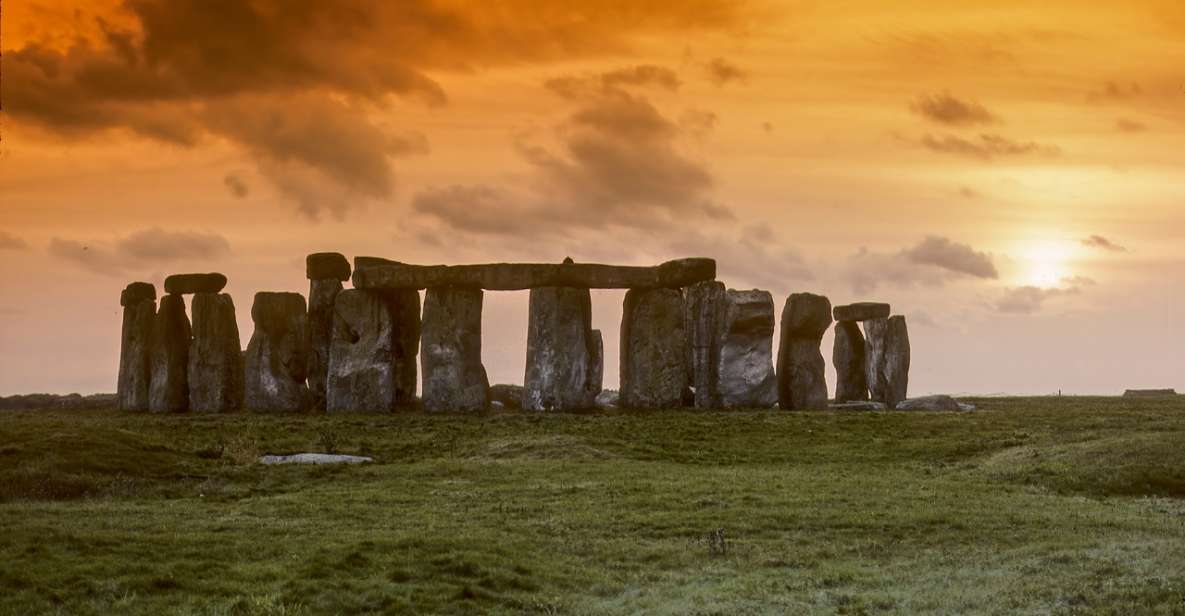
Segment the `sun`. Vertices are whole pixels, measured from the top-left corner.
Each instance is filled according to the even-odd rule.
[[[1023,273],[1025,284],[1045,288],[1058,286],[1061,282],[1070,276],[1069,261],[1072,256],[1073,244],[1064,241],[1052,240],[1039,240],[1031,243],[1023,253]]]

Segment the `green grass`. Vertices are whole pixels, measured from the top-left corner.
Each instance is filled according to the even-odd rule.
[[[379,614],[383,613],[686,614],[1185,614],[1185,404],[1177,399],[1039,398],[979,400],[976,413],[663,412],[568,415],[154,416],[98,411],[0,413],[0,614]],[[259,454],[330,450],[376,457],[372,466],[262,467],[252,463]]]

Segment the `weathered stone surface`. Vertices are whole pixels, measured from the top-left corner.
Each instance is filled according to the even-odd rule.
[[[295,293],[259,292],[255,296],[251,312],[255,327],[246,352],[245,407],[251,412],[301,412],[308,409],[310,402],[309,391],[305,383],[308,363],[308,344],[306,306],[302,295]]]
[[[620,405],[625,408],[650,409],[667,409],[680,407],[687,382],[685,358],[684,306],[682,293],[676,289],[631,289],[626,293],[621,326],[620,360]]]
[[[615,390],[604,390],[596,396],[595,402],[596,408],[604,410],[619,408],[619,392]]]
[[[838,402],[830,404],[828,408],[832,410],[841,411],[882,411],[888,409],[884,403],[871,401],[850,401],[848,402]]]
[[[604,366],[604,349],[602,332],[597,329],[590,330],[591,340],[589,347],[591,353],[589,383],[591,388],[595,391],[599,392],[603,389]]]
[[[889,318],[891,310],[890,304],[886,303],[870,302],[860,302],[847,305],[836,306],[833,311],[834,315],[834,319],[838,322],[853,321],[865,321],[878,318]]]
[[[342,281],[335,279],[315,279],[310,281],[310,288],[307,319],[308,349],[307,384],[310,396],[310,405],[313,410],[322,411],[326,409],[326,385],[328,377],[330,348],[332,337],[334,301],[343,288]]]
[[[866,368],[866,356],[865,341],[858,323],[854,321],[839,321],[835,328],[833,355],[833,364],[837,373],[837,381],[835,398],[836,402],[867,401],[869,397]]]
[[[684,288],[685,306],[686,361],[689,385],[694,393],[693,405],[698,408],[719,408],[721,404],[717,389],[717,369],[719,364],[720,346],[719,340],[725,291],[724,283],[716,281],[706,281]]]
[[[227,278],[221,273],[192,273],[190,274],[179,274],[168,276],[165,280],[164,286],[166,293],[180,295],[184,294],[207,293],[216,294],[221,292],[227,283]]]
[[[544,287],[530,290],[526,365],[522,409],[536,411],[568,411],[594,408],[596,395],[600,392],[603,372],[601,339],[591,328],[591,303],[589,289],[557,287]]]
[[[183,297],[179,295],[166,295],[161,298],[159,308],[154,318],[151,342],[151,370],[149,400],[149,410],[153,412],[184,412],[189,408],[188,379],[188,356],[191,338],[191,326],[187,316]]]
[[[320,253],[313,253],[306,256],[306,277],[310,280],[330,280],[345,281],[350,279],[352,272],[349,262],[344,255],[334,252],[324,252]]]
[[[141,291],[136,301],[123,304],[120,359],[117,386],[117,394],[119,409],[126,411],[147,411],[150,406],[149,396],[152,370],[152,335],[156,313],[155,292],[149,297]],[[128,291],[124,290],[124,299],[128,299]]]
[[[769,408],[778,403],[778,383],[773,364],[774,302],[770,292],[757,290],[740,291],[729,289],[723,297],[723,306],[719,316],[718,353],[716,370],[717,380],[714,388],[718,396],[719,405],[725,408]]]
[[[1169,397],[1177,396],[1179,394],[1173,389],[1127,389],[1122,396],[1125,398],[1146,398]]]
[[[364,456],[357,456],[338,454],[312,453],[300,453],[289,455],[264,455],[259,460],[260,464],[266,465],[297,464],[353,464],[373,462],[373,458]]]
[[[491,407],[493,408],[495,404],[500,404],[504,409],[511,410],[520,410],[522,406],[524,387],[511,384],[496,384],[490,386],[489,392],[490,392]]]
[[[156,297],[155,287],[151,283],[145,282],[132,282],[124,288],[121,294],[120,305],[124,307],[130,306],[145,301],[155,301]]]
[[[415,292],[392,296],[354,289],[341,291],[336,297],[328,374],[326,407],[328,412],[389,412],[400,406],[415,404],[416,367],[415,362],[420,333],[419,296]]]
[[[243,405],[245,368],[233,301],[229,294],[196,293],[192,299],[193,333],[188,359],[189,410],[193,412],[210,413],[224,413],[239,410]]]
[[[895,410],[904,411],[971,411],[975,410],[975,405],[961,403],[952,397],[947,395],[934,395],[902,400],[896,404]]]
[[[481,333],[483,292],[479,289],[450,287],[440,288],[433,287],[427,290],[423,308],[422,336],[423,408],[429,411],[485,411],[489,405],[489,385],[487,375],[481,360]]]
[[[883,402],[890,408],[907,397],[910,360],[910,347],[908,333],[904,317],[894,316],[886,319],[874,319],[864,322],[866,342],[866,372],[871,400]]]
[[[809,293],[791,294],[786,302],[781,317],[781,332],[778,359],[778,397],[780,407],[787,410],[827,409],[828,395],[825,377],[825,363],[820,349],[822,337],[832,321],[832,310],[829,300],[825,297]]]
[[[714,260],[702,258],[680,259],[652,267],[620,266],[580,263],[544,264],[515,264],[507,263],[447,266],[441,265],[427,266],[403,264],[370,257],[360,257],[355,259],[354,287],[361,289],[423,289],[431,287],[457,286],[497,290],[518,290],[546,287],[606,288],[678,288],[715,278],[716,265]]]

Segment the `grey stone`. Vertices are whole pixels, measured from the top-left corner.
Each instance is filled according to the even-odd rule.
[[[866,353],[864,337],[857,322],[853,321],[839,321],[835,328],[833,355],[833,364],[837,373],[837,378],[835,400],[840,403],[869,400],[866,366]]]
[[[894,316],[887,319],[872,319],[864,323],[866,342],[866,375],[868,380],[870,399],[883,402],[890,408],[894,408],[897,403],[907,398],[911,350],[907,328],[904,316]]]
[[[341,463],[350,464],[368,463],[374,461],[371,457],[336,454],[312,453],[302,453],[289,455],[266,455],[259,458],[259,463],[265,465],[296,464],[337,464]]]
[[[419,295],[413,291],[410,296],[396,297],[350,288],[338,294],[335,303],[328,376],[326,408],[328,412],[389,412],[400,406],[409,406],[415,403],[415,347],[410,345],[413,339],[418,344],[420,334]]]
[[[334,279],[315,279],[310,281],[310,288],[307,320],[308,348],[307,384],[310,394],[310,405],[313,410],[324,411],[326,407],[326,385],[328,377],[330,348],[332,337],[334,301],[343,288],[341,281]]]
[[[1122,396],[1125,398],[1146,398],[1169,397],[1177,396],[1179,394],[1173,389],[1127,389]]]
[[[188,357],[189,410],[202,413],[224,413],[239,410],[243,404],[245,368],[233,301],[229,294],[196,293],[192,300],[192,337]]]
[[[192,273],[190,274],[179,274],[168,276],[165,280],[164,286],[166,293],[179,295],[186,294],[207,293],[216,294],[221,292],[227,284],[227,278],[221,273]]]
[[[524,387],[511,384],[496,384],[490,386],[490,392],[491,406],[496,403],[508,410],[520,410],[522,406]]]
[[[154,318],[151,342],[151,369],[149,399],[149,410],[153,412],[184,412],[189,408],[188,385],[188,356],[191,338],[191,326],[187,316],[183,297],[179,295],[166,295],[161,298],[159,308]]]
[[[156,301],[156,292],[153,284],[146,282],[132,282],[125,287],[121,294],[120,305],[124,307],[130,306],[145,301]]]
[[[870,302],[859,302],[859,303],[837,306],[833,310],[834,318],[837,322],[854,321],[865,321],[880,318],[889,318],[891,311],[890,304],[886,303]]]
[[[685,359],[684,308],[682,293],[678,290],[661,288],[657,289],[631,289],[625,294],[621,327],[620,360],[620,405],[625,408],[648,409],[668,409],[681,407],[687,382]]]
[[[320,253],[313,253],[306,256],[306,277],[310,280],[329,280],[346,281],[350,279],[352,272],[349,262],[344,255],[334,252],[324,252]]]
[[[896,404],[895,410],[906,411],[969,411],[975,409],[974,405],[960,403],[955,399],[947,395],[933,395],[902,400]]]
[[[246,352],[245,406],[251,412],[303,412],[309,408],[310,394],[305,382],[309,359],[306,309],[304,297],[296,293],[259,292],[255,295],[251,313],[255,328]]]
[[[558,287],[543,287],[530,290],[526,363],[522,409],[534,411],[569,411],[595,408],[595,396],[601,391],[603,368],[601,363],[603,351],[599,334],[591,329],[591,302],[589,289]]]
[[[417,405],[418,363],[417,357],[420,348],[422,328],[420,294],[414,290],[399,290],[383,293],[383,297],[393,318],[394,328],[393,348],[396,404],[399,408]]]
[[[441,265],[426,266],[404,264],[371,257],[360,257],[355,259],[354,287],[361,289],[420,289],[451,286],[480,288],[490,290],[518,290],[545,287],[608,288],[678,288],[715,278],[717,264],[712,259],[694,258],[671,261],[652,267],[622,266],[581,263],[544,264],[506,263],[449,266]]]
[[[125,411],[148,411],[150,406],[150,390],[152,367],[152,336],[156,312],[155,291],[150,298],[141,291],[136,301],[124,303],[122,319],[120,358],[117,385],[118,408]],[[128,299],[128,291],[125,290],[123,300]]]
[[[825,377],[825,363],[820,349],[822,337],[832,321],[832,311],[830,303],[826,297],[808,293],[791,294],[785,304],[781,318],[781,331],[777,371],[779,404],[781,408],[790,410],[827,409],[828,393]]]
[[[774,331],[774,302],[770,292],[757,290],[740,291],[729,289],[723,297],[723,307],[719,317],[718,352],[715,389],[721,406],[725,408],[769,408],[778,403],[778,383],[772,360],[772,343]],[[697,404],[699,391],[697,387]]]
[[[615,409],[619,407],[619,392],[615,390],[604,390],[596,396],[595,404],[598,409]]]
[[[829,405],[828,409],[839,411],[882,411],[888,409],[884,403],[871,401],[850,401],[848,402],[836,402]]]
[[[684,288],[685,304],[686,361],[688,377],[688,384],[694,391],[693,405],[698,408],[719,408],[721,404],[717,388],[717,373],[720,351],[720,332],[725,290],[724,284],[717,281],[706,281]]]
[[[485,411],[489,404],[489,385],[487,375],[481,360],[481,334],[483,291],[479,289],[451,287],[427,289],[423,309],[422,335],[423,407],[429,411]]]

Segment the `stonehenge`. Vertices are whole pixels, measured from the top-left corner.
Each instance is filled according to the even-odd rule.
[[[228,279],[219,273],[169,275],[158,303],[153,284],[134,281],[120,292],[123,311],[116,400],[125,411],[226,413],[241,410],[266,413],[330,412],[386,412],[419,407],[431,412],[484,412],[489,410],[576,411],[599,409],[672,409],[687,406],[710,409],[858,410],[930,408],[929,399],[908,401],[911,349],[905,317],[892,314],[890,304],[867,302],[833,306],[827,297],[810,293],[791,293],[782,307],[776,362],[774,358],[775,302],[768,290],[732,290],[716,279],[715,261],[701,258],[682,259],[648,267],[580,263],[419,266],[377,257],[356,256],[353,265],[341,253],[323,252],[306,256],[307,297],[293,292],[258,292],[250,309],[254,329],[245,352],[241,347],[233,299],[223,291]],[[482,361],[482,313],[485,290],[530,289],[524,385],[491,385]],[[592,325],[591,289],[625,288],[619,347],[619,390],[604,390],[604,339]],[[821,340],[835,319],[833,359],[837,379],[833,404],[829,399]],[[188,315],[183,295],[193,295]],[[415,397],[422,372],[422,398]]]

